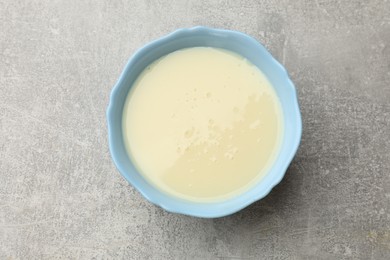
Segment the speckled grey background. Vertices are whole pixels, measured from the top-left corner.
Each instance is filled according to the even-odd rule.
[[[382,0],[339,1],[335,0],[201,1],[64,1],[22,1],[0,0],[0,259],[325,259],[390,259],[390,1]],[[200,219],[168,213],[144,200],[119,174],[111,161],[108,149],[105,113],[111,89],[128,59],[143,44],[181,27],[188,27],[202,25],[238,30],[253,36],[265,45],[287,68],[298,90],[304,128],[301,146],[283,181],[263,200],[231,216],[218,219]]]

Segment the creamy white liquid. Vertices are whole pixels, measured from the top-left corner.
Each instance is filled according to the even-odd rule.
[[[154,62],[142,72],[132,87],[125,104],[123,118],[124,140],[130,157],[142,175],[152,184],[159,189],[174,196],[194,201],[210,202],[225,199],[245,191],[262,179],[273,162],[280,147],[282,132],[282,112],[276,94],[268,81],[258,68],[239,55],[221,49],[202,47],[196,47],[177,51],[165,56]]]

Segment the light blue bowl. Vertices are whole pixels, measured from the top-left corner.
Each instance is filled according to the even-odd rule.
[[[267,50],[259,43],[248,35],[235,31],[215,29],[203,27],[195,27],[187,29],[180,29],[168,35],[146,45],[139,50],[131,57],[112,91],[107,112],[109,143],[110,151],[114,162],[121,174],[149,201],[171,212],[207,218],[222,217],[238,211],[267,195],[275,185],[281,181],[287,168],[296,152],[301,139],[302,125],[298,102],[295,88],[283,66],[275,60]],[[246,192],[226,201],[215,203],[196,203],[173,197],[157,189],[143,178],[129,158],[123,141],[122,126],[122,113],[126,97],[134,81],[144,68],[155,60],[176,50],[196,46],[206,46],[226,49],[237,53],[245,57],[258,67],[266,76],[274,88],[281,102],[284,118],[285,129],[280,151],[272,167],[265,177],[257,184]]]

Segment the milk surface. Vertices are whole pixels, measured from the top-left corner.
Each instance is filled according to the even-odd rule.
[[[259,69],[244,58],[234,53],[221,49],[205,47],[196,47],[181,50],[171,53],[154,62],[143,71],[133,85],[126,101],[123,114],[123,136],[129,156],[145,179],[157,188],[173,196],[197,202],[211,202],[224,200],[247,190],[262,179],[274,161],[280,146],[283,129],[282,121],[283,117],[279,101],[270,83]]]

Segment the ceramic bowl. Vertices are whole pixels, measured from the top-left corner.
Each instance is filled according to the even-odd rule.
[[[301,137],[302,125],[298,102],[295,88],[283,66],[273,58],[271,54],[258,42],[248,35],[235,31],[208,28],[204,27],[194,27],[187,29],[180,29],[148,44],[141,48],[130,58],[112,91],[107,111],[109,146],[113,161],[123,177],[149,201],[171,212],[206,218],[222,217],[236,212],[266,196],[271,190],[276,185],[282,180],[286,170],[297,150]],[[138,172],[127,154],[124,143],[122,129],[122,113],[127,95],[133,83],[144,68],[157,59],[176,50],[197,46],[205,46],[226,49],[244,56],[260,69],[266,76],[275,90],[282,106],[284,122],[284,132],[281,147],[276,159],[269,171],[262,179],[249,190],[225,201],[212,203],[197,203],[177,198],[160,191],[144,179],[142,175]]]

